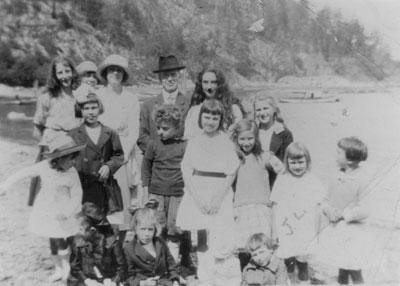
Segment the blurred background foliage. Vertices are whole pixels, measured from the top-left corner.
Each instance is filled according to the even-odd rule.
[[[35,80],[44,85],[49,63],[56,55],[62,54],[72,58],[76,64],[83,60],[91,60],[99,64],[108,54],[115,53],[128,57],[134,76],[132,83],[145,83],[153,76],[152,72],[157,66],[159,55],[174,54],[183,61],[191,78],[205,65],[211,64],[223,70],[231,81],[243,82],[251,80],[274,82],[285,76],[339,75],[351,78],[365,78],[384,79],[397,63],[392,61],[377,33],[367,34],[358,21],[345,21],[339,12],[326,8],[316,13],[306,0],[243,0],[239,1],[223,0],[38,0],[1,0],[0,5],[0,82],[12,85],[32,86]]]

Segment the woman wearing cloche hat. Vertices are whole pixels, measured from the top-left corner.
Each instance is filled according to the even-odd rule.
[[[40,236],[49,238],[51,252],[55,265],[55,272],[49,279],[49,281],[66,280],[70,269],[68,258],[69,250],[67,239],[77,233],[79,226],[76,216],[81,211],[82,190],[78,174],[76,170],[73,166],[74,159],[78,152],[83,149],[85,145],[75,143],[72,138],[66,135],[60,135],[48,143],[49,151],[43,154],[47,159],[14,173],[5,181],[0,184],[0,192],[8,190],[13,184],[25,178],[39,176],[41,180],[41,189],[35,201],[32,212],[29,219],[28,229],[32,232]]]
[[[117,131],[122,145],[125,157],[124,164],[114,175],[121,189],[124,207],[124,213],[117,212],[108,217],[110,223],[120,225],[120,239],[123,240],[126,232],[129,228],[130,213],[125,209],[130,206],[131,192],[134,186],[139,184],[140,178],[136,159],[135,150],[136,143],[139,131],[139,121],[140,107],[137,95],[132,87],[125,86],[126,82],[131,76],[128,65],[128,61],[124,56],[114,54],[107,57],[100,65],[97,71],[97,77],[106,85],[97,92],[97,94],[103,103],[105,112],[101,115],[99,119],[103,124],[108,126]]]

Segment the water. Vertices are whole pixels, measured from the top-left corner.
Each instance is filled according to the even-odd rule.
[[[34,114],[36,108],[36,104],[22,105],[14,105],[0,104],[0,137],[9,141],[16,142],[20,144],[27,145],[35,145],[39,142],[32,136],[33,129],[33,125],[32,120],[10,120],[6,117],[10,112],[14,112],[23,113],[28,117],[32,117]]]

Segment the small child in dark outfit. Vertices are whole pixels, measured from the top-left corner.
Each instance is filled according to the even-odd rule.
[[[242,281],[241,286],[260,285],[258,286],[273,285],[288,285],[288,279],[286,267],[284,261],[273,254],[271,239],[263,233],[258,233],[251,236],[248,241],[246,247],[247,250],[251,256],[251,260],[244,269],[242,275]]]
[[[149,142],[144,155],[142,163],[142,178],[144,194],[139,194],[139,198],[145,201],[148,193],[150,199],[156,199],[159,205],[156,211],[157,220],[161,224],[162,230],[161,237],[168,242],[168,246],[175,260],[178,261],[178,256],[179,248],[178,244],[180,231],[176,228],[176,220],[178,208],[182,199],[184,185],[180,166],[186,147],[186,141],[179,137],[181,133],[182,125],[182,116],[178,108],[172,105],[165,105],[155,110],[153,117],[157,127],[158,138]]]
[[[131,228],[135,233],[134,240],[125,245],[124,249],[128,266],[127,281],[129,286],[148,286],[152,285],[163,286],[179,286],[179,276],[177,272],[177,265],[172,256],[165,241],[158,237],[161,231],[160,225],[157,221],[154,210],[149,207],[137,209],[131,222]]]
[[[82,217],[79,232],[74,238],[70,260],[71,270],[67,282],[67,286],[96,286],[100,285],[109,286],[123,285],[119,283],[124,282],[126,270],[126,260],[120,243],[117,239],[117,237],[112,228],[99,208],[99,207],[92,203],[85,203],[82,208]]]

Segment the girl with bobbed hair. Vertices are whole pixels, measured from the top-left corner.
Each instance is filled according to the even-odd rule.
[[[188,139],[192,138],[201,133],[201,129],[197,123],[201,106],[206,99],[216,99],[220,101],[224,109],[225,118],[222,123],[226,131],[230,126],[243,118],[244,111],[239,101],[230,89],[225,77],[222,72],[212,66],[208,66],[199,73],[196,80],[195,87],[191,100],[188,113],[185,122],[185,130],[184,137]]]

